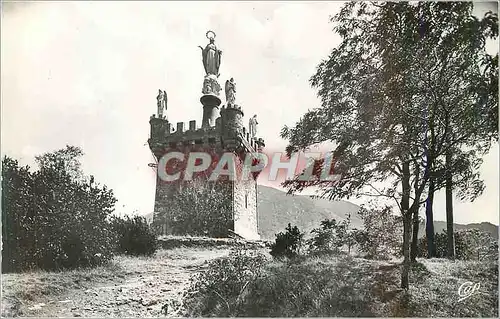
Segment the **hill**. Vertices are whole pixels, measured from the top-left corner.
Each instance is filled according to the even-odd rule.
[[[347,201],[331,201],[324,199],[314,199],[309,196],[303,195],[287,195],[285,192],[275,188],[259,185],[258,188],[258,210],[259,214],[258,219],[259,230],[262,239],[269,240],[273,240],[276,233],[283,231],[289,223],[294,226],[298,226],[301,231],[308,233],[314,228],[318,227],[321,221],[328,218],[333,218],[337,220],[345,220],[350,212],[351,216],[351,227],[356,228],[362,228],[362,221],[357,214],[360,207]],[[498,226],[492,224],[487,222],[482,223],[462,224],[454,224],[455,230],[475,228],[481,229],[490,233],[496,238],[498,238]],[[446,222],[442,221],[434,221],[435,232],[439,233],[446,229]],[[419,228],[419,237],[424,236],[426,224],[422,223]],[[145,216],[151,223],[153,214],[149,214]]]
[[[362,221],[357,214],[360,207],[347,201],[331,201],[324,199],[314,199],[308,196],[302,195],[291,196],[280,190],[273,188],[259,185],[258,210],[259,208],[259,226],[262,239],[275,239],[274,234],[284,230],[288,223],[298,226],[300,230],[308,232],[319,225],[321,221],[327,218],[334,218],[337,220],[344,220],[350,212],[351,214],[351,226],[357,228],[362,228]],[[499,238],[499,230],[497,226],[488,222],[481,223],[461,224],[454,224],[454,229],[457,230],[477,228],[487,232],[496,238]],[[440,233],[446,229],[446,221],[434,221],[435,233]],[[425,221],[419,226],[419,237],[423,237],[425,233]]]
[[[331,201],[324,199],[314,199],[305,195],[288,195],[282,191],[274,188],[258,185],[258,213],[259,231],[262,239],[268,239],[273,240],[276,233],[284,230],[289,223],[308,233],[314,228],[318,227],[321,221],[328,218],[333,218],[337,220],[345,220],[350,212],[351,215],[351,226],[360,228],[362,225],[362,221],[357,214],[360,207],[347,201]]]
[[[477,228],[481,230],[489,233],[495,238],[499,239],[499,228],[495,225],[488,222],[481,222],[483,223],[460,224],[454,224],[455,231],[464,229],[468,229]],[[446,222],[442,221],[434,221],[434,229],[435,233],[440,233],[446,230]],[[425,221],[419,225],[419,237],[423,237],[425,234]]]

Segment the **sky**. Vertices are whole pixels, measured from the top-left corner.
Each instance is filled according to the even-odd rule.
[[[155,171],[147,165],[154,160],[146,143],[149,136],[149,117],[156,112],[156,96],[159,89],[166,90],[168,95],[167,117],[172,123],[195,121],[201,126],[202,108],[200,101],[204,73],[199,46],[207,45],[206,32],[212,29],[216,34],[216,45],[223,51],[220,84],[233,77],[237,84],[237,100],[245,113],[244,124],[255,113],[259,118],[258,132],[266,141],[266,147],[275,150],[283,150],[287,143],[278,136],[283,125],[293,125],[306,111],[319,105],[319,100],[308,81],[319,63],[341,39],[333,31],[328,17],[338,12],[343,3],[337,2],[139,2],[126,1],[106,2],[47,2],[2,3],[1,48],[1,152],[33,167],[35,155],[62,148],[67,144],[82,147],[85,153],[82,161],[85,173],[94,175],[97,181],[113,189],[118,201],[116,211],[125,214],[136,212],[145,214],[153,211],[155,187]],[[455,223],[465,223],[487,221],[498,224],[499,192],[498,145],[485,158],[481,171],[487,187],[483,195],[472,203],[461,203],[455,199]],[[435,220],[445,220],[444,194],[438,193],[435,202]],[[497,10],[496,3],[483,3],[474,9],[480,13],[488,9]]]

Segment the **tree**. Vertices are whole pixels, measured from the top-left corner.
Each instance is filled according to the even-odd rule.
[[[107,221],[114,208],[116,200],[111,190],[97,184],[90,187],[80,169],[79,157],[84,154],[80,148],[68,146],[64,149],[44,154],[35,158],[40,168],[36,171],[30,171],[28,167],[20,168],[15,160],[5,157],[2,162],[2,229],[4,249],[2,261],[3,271],[18,271],[32,268],[55,269],[97,265],[109,260],[113,254],[115,239]]]
[[[321,226],[312,230],[311,233],[314,236],[308,241],[309,247],[309,251],[317,253],[339,253],[341,249],[348,241],[348,225],[347,221],[338,222],[334,219],[327,219],[322,221],[321,222]]]
[[[404,259],[401,286],[407,289],[409,278],[411,233],[417,231],[419,206],[424,202],[425,193],[434,170],[434,164],[453,149],[467,142],[484,143],[484,138],[468,139],[463,136],[479,136],[477,132],[492,124],[486,119],[494,107],[489,98],[491,92],[472,85],[466,90],[476,94],[465,98],[476,103],[463,103],[460,90],[448,91],[455,84],[442,85],[446,60],[441,58],[439,48],[449,46],[445,52],[457,52],[457,63],[467,60],[462,47],[457,47],[446,39],[461,36],[462,42],[472,33],[475,40],[488,36],[487,28],[482,29],[467,23],[470,17],[471,5],[466,3],[347,3],[332,20],[336,25],[334,30],[343,38],[341,44],[333,49],[328,59],[320,63],[315,74],[311,79],[312,86],[317,88],[321,103],[321,107],[308,111],[293,128],[283,127],[282,137],[288,139],[287,154],[306,149],[312,145],[326,141],[333,141],[338,145],[332,153],[335,160],[335,171],[343,176],[337,183],[316,180],[306,182],[296,179],[283,183],[292,191],[299,191],[306,187],[317,186],[323,188],[325,196],[331,199],[353,196],[369,196],[390,198],[399,209],[403,218],[403,251]],[[456,107],[456,114],[468,114],[460,121],[450,121],[442,125],[452,105]],[[461,133],[450,137],[450,126],[458,126],[455,131]],[[475,70],[474,79],[482,75],[471,64],[467,70]],[[444,104],[441,98],[444,94],[451,94]],[[473,106],[479,105],[477,114],[472,113]],[[453,67],[454,73],[461,73],[463,69]]]
[[[297,226],[292,227],[290,223],[289,223],[284,232],[276,234],[275,242],[271,246],[271,251],[270,253],[273,257],[278,258],[284,257],[291,258],[298,256],[300,252],[301,247],[303,243],[304,234],[299,230]]]
[[[2,272],[11,271],[17,267],[29,264],[29,260],[31,251],[30,247],[34,247],[34,238],[29,234],[36,229],[33,222],[34,214],[32,214],[33,202],[31,188],[33,181],[32,175],[28,166],[24,167],[20,167],[18,161],[6,156],[2,159],[2,198],[1,202],[2,218]],[[20,252],[26,250],[26,254],[20,254]]]
[[[38,165],[40,170],[46,170],[51,171],[58,174],[62,176],[67,175],[73,180],[81,180],[83,177],[83,173],[81,167],[80,159],[84,154],[81,148],[69,145],[64,148],[53,152],[48,152],[41,155],[34,157]]]
[[[455,245],[456,259],[463,260],[476,260],[480,261],[487,260],[498,260],[498,242],[492,235],[479,229],[474,228],[456,231],[454,235],[455,241]],[[435,234],[435,257],[444,258],[448,256],[448,236],[446,230],[442,230],[444,232]],[[425,237],[419,240],[419,257],[429,257],[427,253],[427,247],[428,242]]]
[[[432,176],[429,184],[428,201],[426,207],[427,223],[426,230],[428,238],[432,241],[432,203],[434,191],[442,188],[446,189],[448,245],[449,257],[453,258],[453,210],[452,206],[453,190],[458,190],[461,199],[467,198],[473,200],[480,195],[484,187],[477,172],[481,162],[481,158],[490,148],[491,140],[498,140],[497,130],[498,108],[498,65],[493,63],[498,60],[498,55],[493,57],[486,53],[485,45],[488,38],[496,38],[498,34],[498,20],[496,14],[488,13],[480,20],[471,15],[472,4],[451,4],[437,3],[418,6],[419,20],[425,27],[421,41],[423,49],[429,53],[424,55],[430,66],[421,80],[429,90],[427,100],[433,105],[428,126],[431,132],[429,150],[432,161]],[[440,143],[435,143],[435,138],[440,134],[444,137]],[[444,155],[444,161],[438,158]],[[434,247],[431,241],[429,249]]]
[[[370,209],[363,207],[360,209],[359,214],[363,221],[363,228],[362,233],[357,234],[357,241],[360,251],[366,253],[368,257],[385,259],[391,256],[396,256],[400,255],[401,249],[401,240],[402,236],[401,217],[395,215],[391,206],[384,206],[386,207],[375,209]]]
[[[139,216],[120,218],[122,217],[113,216],[110,221],[111,227],[114,233],[116,233],[117,239],[117,252],[135,256],[140,255],[150,256],[154,254],[158,247],[157,235],[152,230],[150,226],[144,217]]]

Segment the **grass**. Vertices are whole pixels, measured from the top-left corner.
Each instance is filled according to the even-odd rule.
[[[462,261],[453,261],[434,259],[427,260],[423,259],[421,263],[425,269],[425,275],[422,270],[418,272],[418,280],[411,285],[409,292],[411,296],[409,302],[411,307],[415,309],[414,313],[416,316],[455,317],[498,317],[498,264],[494,262]],[[458,288],[466,282],[480,283],[480,292],[464,300],[459,301]]]
[[[201,237],[181,236],[175,236],[170,235],[166,236],[160,236],[158,239],[158,243],[160,247],[164,249],[169,250],[177,248],[196,248],[225,247],[255,248],[261,248],[264,244],[258,241],[252,241],[236,239],[220,238]]]
[[[194,292],[185,304],[187,316],[215,316],[220,317],[233,316],[272,317],[374,317],[498,317],[498,273],[496,264],[472,262],[453,262],[445,260],[423,260],[412,265],[410,277],[412,287],[407,291],[400,289],[401,263],[396,261],[382,261],[370,260],[348,256],[302,257],[295,261],[282,261],[268,260],[252,271],[258,275],[241,280],[244,276],[243,272],[234,276],[221,276],[216,272],[213,277],[205,276],[198,278],[204,283],[199,282],[192,286]],[[480,282],[484,293],[459,302],[458,288],[464,281]],[[228,274],[235,271],[230,259],[225,259],[225,263],[218,263],[218,267],[223,274],[229,268]]]
[[[194,317],[202,316],[305,317],[357,317],[498,317],[498,264],[490,262],[464,261],[449,261],[445,259],[421,259],[411,267],[409,291],[399,289],[401,271],[401,260],[380,261],[348,256],[306,256],[290,261],[276,261],[266,254],[267,249],[235,250],[237,256],[227,257],[228,247],[217,244],[208,248],[183,247],[166,250],[160,250],[152,257],[116,256],[112,262],[104,266],[56,272],[38,271],[2,275],[2,316],[57,316],[64,307],[77,307],[80,314],[92,317],[101,317],[108,314],[130,316],[161,316],[160,308],[171,299],[176,302],[173,292],[185,290],[182,315]],[[481,293],[459,302],[458,289],[465,281],[479,282]],[[143,306],[132,300],[141,297],[147,299],[158,298],[159,302],[153,306]],[[98,286],[111,288],[99,290],[99,296],[83,293],[87,290],[93,290]],[[127,289],[128,304],[119,305],[115,298],[124,296]],[[128,286],[121,292],[111,286]],[[109,312],[99,312],[102,305],[108,307]],[[192,274],[196,275],[189,288],[189,277]],[[33,309],[38,304],[44,304],[42,310]],[[73,299],[73,305],[63,303],[67,299]],[[89,311],[84,309],[90,303],[94,303]],[[61,313],[71,316],[71,312]],[[161,292],[166,289],[172,292]]]

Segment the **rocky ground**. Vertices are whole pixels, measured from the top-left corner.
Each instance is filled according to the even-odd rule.
[[[2,316],[70,317],[177,317],[182,294],[189,284],[192,275],[203,270],[208,261],[229,254],[229,247],[207,247],[205,248],[179,248],[158,251],[153,258],[117,256],[109,265],[91,269],[56,272],[45,272],[41,271],[18,274],[6,274],[2,276]]]

